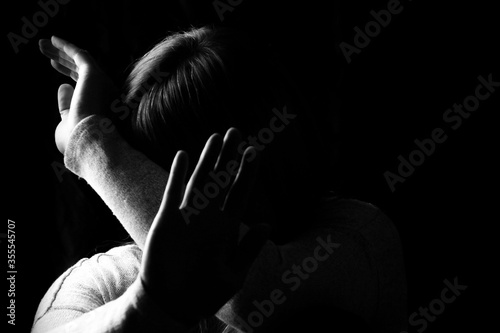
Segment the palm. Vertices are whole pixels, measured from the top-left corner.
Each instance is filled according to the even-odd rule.
[[[181,151],[174,160],[162,204],[149,232],[144,254],[141,275],[145,287],[159,303],[171,302],[175,305],[167,311],[186,310],[193,316],[192,321],[201,316],[213,314],[235,294],[241,287],[249,267],[267,238],[267,228],[255,228],[246,234],[242,241],[238,242],[240,224],[238,214],[241,207],[236,208],[236,202],[240,203],[245,201],[245,192],[248,192],[254,180],[257,163],[246,158],[251,151],[246,150],[236,177],[227,188],[221,188],[218,196],[214,198],[197,214],[193,214],[186,220],[186,208],[194,203],[193,188],[203,188],[209,172],[218,169],[234,156],[232,149],[239,141],[236,130],[230,130],[219,158],[222,142],[218,134],[211,137],[184,192],[187,166],[187,155]]]

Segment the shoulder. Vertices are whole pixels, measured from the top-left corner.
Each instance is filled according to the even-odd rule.
[[[363,232],[372,230],[375,225],[389,229],[394,229],[394,225],[391,219],[377,206],[368,202],[356,199],[332,196],[323,198],[318,206],[316,215],[318,224],[324,226],[326,225],[336,229],[342,229]]]
[[[399,268],[403,268],[403,249],[400,234],[394,222],[380,208],[373,204],[360,200],[349,198],[335,198],[323,202],[321,207],[318,211],[320,225],[324,233],[330,233],[335,236],[338,241],[351,245],[350,252],[356,249],[364,254],[372,263],[373,267],[379,267],[380,272],[386,268],[398,266]]]

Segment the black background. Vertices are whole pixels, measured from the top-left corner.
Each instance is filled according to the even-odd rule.
[[[492,115],[498,111],[498,90],[454,131],[441,119],[446,110],[473,93],[478,83],[477,77],[492,74],[494,81],[500,81],[499,60],[499,20],[492,5],[486,1],[462,2],[402,1],[403,10],[348,64],[337,47],[341,41],[353,44],[354,26],[362,27],[371,20],[370,11],[385,9],[388,1],[366,1],[306,2],[245,0],[219,22],[210,1],[120,1],[74,0],[60,7],[58,13],[15,53],[7,37],[8,32],[21,33],[23,15],[30,19],[40,8],[36,1],[10,2],[2,8],[5,25],[3,60],[3,112],[2,125],[7,152],[4,156],[4,176],[7,180],[5,214],[16,223],[16,330],[29,332],[39,300],[52,282],[69,266],[82,257],[103,251],[127,239],[127,235],[102,202],[84,182],[68,172],[63,173],[61,182],[52,168],[54,162],[63,163],[54,143],[54,130],[58,122],[57,89],[60,84],[70,81],[52,69],[48,60],[38,52],[38,40],[56,34],[90,51],[119,85],[123,79],[129,63],[161,39],[166,33],[210,22],[241,27],[253,31],[269,42],[305,94],[322,125],[323,135],[330,144],[331,176],[346,194],[376,204],[391,217],[400,232],[405,253],[409,293],[409,314],[439,297],[445,279],[469,286],[428,328],[426,332],[452,332],[465,329],[476,332],[495,327],[496,277],[493,268],[498,267],[496,246],[498,217],[496,213],[498,124]],[[392,193],[383,176],[385,171],[397,172],[399,154],[407,157],[416,147],[413,140],[429,138],[432,129],[442,127],[448,136],[413,174]]]

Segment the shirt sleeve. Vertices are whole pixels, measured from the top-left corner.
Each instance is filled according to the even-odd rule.
[[[92,311],[120,297],[134,282],[139,272],[142,252],[136,245],[125,245],[111,249],[105,253],[100,253],[88,258],[82,259],[62,274],[52,285],[41,300],[34,319],[33,332],[44,332],[72,321],[84,314]]]
[[[136,279],[128,289],[119,297],[93,310],[80,315],[78,317],[66,322],[54,322],[42,324],[35,324],[31,333],[135,333],[139,332],[148,333],[185,333],[192,332],[195,326],[191,325],[188,326],[174,320],[169,315],[159,308],[149,296],[145,292],[142,283],[140,279]]]
[[[96,115],[92,115],[80,121],[71,134],[64,158],[65,166],[71,171],[85,180],[92,187],[108,206],[139,247],[143,248],[150,227],[158,211],[168,178],[168,173],[140,152],[132,148],[120,135],[115,127],[104,126],[106,119]]]

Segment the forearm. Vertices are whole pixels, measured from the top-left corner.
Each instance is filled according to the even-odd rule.
[[[56,328],[44,327],[40,325],[34,327],[32,333],[61,333],[65,332],[78,333],[131,333],[142,332],[147,333],[166,332],[177,333],[190,332],[192,328],[181,324],[173,320],[154,304],[152,302],[149,296],[145,295],[140,280],[136,280],[122,296],[92,311],[86,313],[74,320]]]
[[[146,237],[152,222],[159,208],[161,200],[168,178],[168,173],[163,169],[126,143],[116,129],[106,131],[104,127],[100,125],[101,117],[97,116],[90,116],[81,121],[72,132],[65,154],[65,163],[66,167],[80,177],[84,178],[87,182],[100,196],[140,248],[143,249]]]

